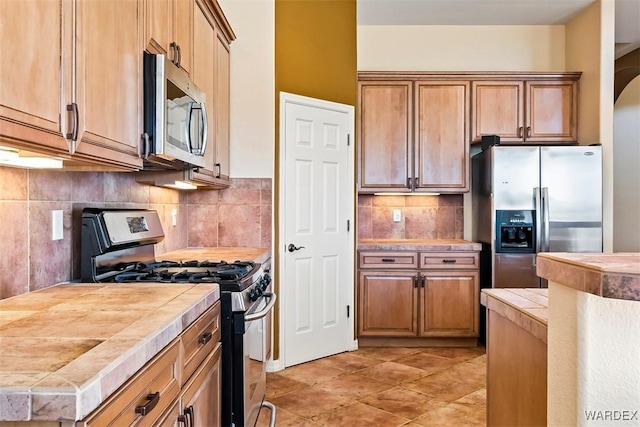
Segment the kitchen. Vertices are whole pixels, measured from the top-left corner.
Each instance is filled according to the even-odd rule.
[[[229,2],[222,5],[239,38],[232,45],[232,50],[240,62],[231,74],[238,77],[231,90],[242,101],[232,105],[231,121],[253,116],[253,126],[233,125],[234,147],[231,154],[232,177],[231,188],[217,192],[183,193],[140,184],[128,174],[98,172],[64,173],[3,168],[3,224],[17,225],[3,228],[3,243],[16,242],[2,253],[11,253],[8,263],[15,275],[9,287],[18,288],[5,296],[37,289],[76,276],[78,248],[73,247],[77,209],[81,204],[90,205],[98,203],[158,208],[167,225],[171,223],[174,208],[181,227],[164,227],[168,237],[160,244],[159,252],[166,252],[188,246],[235,246],[268,247],[276,235],[271,235],[272,186],[275,130],[275,102],[273,90],[274,57],[273,53],[273,23],[258,17],[274,15],[273,7],[257,1],[253,9],[264,13],[248,14],[242,5]],[[400,36],[371,34],[371,39],[391,37],[401,38],[393,46],[405,46],[409,52],[388,52],[389,62],[401,69],[425,68],[414,61],[427,57],[442,70],[459,70],[492,68],[523,71],[565,69],[564,47],[545,43],[546,54],[533,54],[545,40],[549,40],[548,32],[561,31],[561,28],[540,28],[543,34],[535,32],[536,28],[522,28],[527,34],[523,35],[515,28],[500,28],[488,39],[481,40],[484,48],[491,47],[494,51],[479,58],[472,42],[479,34],[469,29],[466,39],[457,41],[457,55],[450,55],[451,48],[440,49],[440,45],[430,46],[429,55],[415,55],[428,46],[412,44]],[[310,95],[355,105],[354,77],[344,84],[351,89],[333,88],[326,95],[319,90],[323,75],[302,87],[305,81],[286,81],[281,89],[293,92],[305,92]],[[600,122],[598,111],[581,111],[581,136],[588,142],[611,143],[611,137],[600,137],[597,129],[591,129]],[[62,210],[64,214],[65,239],[50,241],[49,219],[51,210]],[[449,28],[400,28],[399,32],[428,31],[423,39],[438,40],[452,36]],[[358,62],[374,56],[360,53],[382,45],[376,42],[365,43],[367,33],[373,32],[376,28],[362,28],[359,35]],[[456,212],[464,214],[464,227],[470,227],[469,211],[458,200]],[[584,75],[581,81],[582,92],[593,93],[587,88],[600,85]],[[384,63],[365,63],[358,69],[380,69],[390,67]],[[566,65],[566,69],[587,71],[586,65]],[[239,218],[243,218],[243,227],[234,229],[230,224]],[[605,209],[605,224],[612,224],[610,212]],[[207,214],[210,221],[190,221],[186,218],[201,218]],[[250,156],[260,158],[260,162],[242,161]],[[505,45],[510,37],[516,38],[520,43]],[[43,258],[51,261],[46,266],[39,263]],[[256,78],[254,69],[260,69],[260,79]],[[586,104],[600,105],[599,99]],[[432,69],[436,66],[429,63],[426,68]],[[29,218],[28,229],[23,218]]]

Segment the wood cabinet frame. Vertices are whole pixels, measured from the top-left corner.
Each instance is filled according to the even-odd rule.
[[[375,251],[359,251],[358,311],[357,328],[358,338],[406,338],[421,339],[448,338],[476,339],[479,335],[479,276],[478,263],[479,255],[477,251],[445,252]],[[385,263],[383,259],[395,261]]]

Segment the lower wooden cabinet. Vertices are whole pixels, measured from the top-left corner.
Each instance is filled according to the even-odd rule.
[[[219,342],[214,351],[210,353],[208,357],[183,389],[181,395],[160,420],[158,426],[165,427],[203,426],[212,427],[220,426],[220,414],[221,397],[220,393],[221,383],[220,365],[221,347]]]
[[[479,276],[477,264],[477,252],[442,254],[415,253],[415,259],[420,259],[420,265],[415,268],[401,268],[396,264],[386,268],[378,266],[371,269],[365,260],[376,259],[377,252],[360,252],[360,266],[358,288],[358,337],[419,338],[473,338],[478,336],[479,328]],[[385,252],[385,259],[393,257],[391,253]]]
[[[359,277],[359,335],[368,336],[392,336],[409,337],[418,335],[417,312],[418,290],[415,286],[416,278],[416,272],[392,271],[361,271]]]
[[[220,304],[218,301],[189,326],[184,332],[143,367],[128,381],[85,419],[75,424],[79,427],[130,426],[194,427],[198,426],[215,427],[220,426],[221,386],[220,366],[221,354],[221,344],[219,340]],[[192,345],[194,341],[200,345]]]
[[[477,272],[446,271],[448,272],[429,272],[424,275],[424,288],[421,288],[421,295],[420,336],[467,337],[478,337],[479,305],[479,276]]]
[[[137,373],[122,387],[105,402],[84,420],[75,425],[84,427],[125,426],[133,425],[140,426],[153,426],[163,413],[179,395],[180,388],[179,384],[180,368],[178,341],[174,341]]]

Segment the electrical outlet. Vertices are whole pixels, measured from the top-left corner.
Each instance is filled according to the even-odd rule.
[[[394,209],[393,212],[393,221],[396,222],[400,222],[402,217],[401,210],[399,209]]]
[[[52,210],[52,219],[51,223],[52,225],[51,240],[59,240],[63,239],[64,226],[63,223],[63,210]]]
[[[177,226],[177,210],[178,209],[174,208],[172,210],[172,225],[173,227]]]

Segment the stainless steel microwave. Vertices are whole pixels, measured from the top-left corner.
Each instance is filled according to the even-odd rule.
[[[163,55],[144,52],[144,140],[143,155],[146,161],[174,167],[182,163],[195,166],[205,166],[205,155],[208,128],[205,104],[206,96],[189,78],[186,72],[175,65]]]

